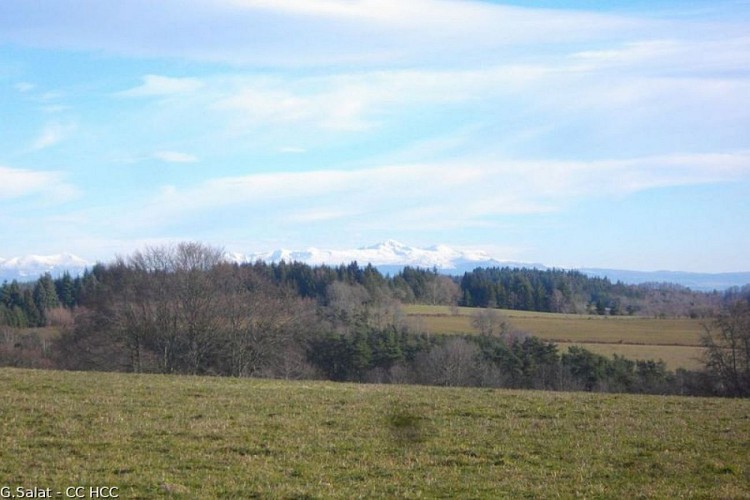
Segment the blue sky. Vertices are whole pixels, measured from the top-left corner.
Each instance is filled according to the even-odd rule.
[[[438,244],[486,250],[495,257],[554,265],[719,272],[750,269],[750,1],[598,1],[318,0],[181,0],[112,2],[65,0],[45,3],[5,0],[0,5],[0,257],[71,252],[91,260],[105,260],[146,246],[193,239],[240,252],[311,246],[341,250],[393,239],[415,246]]]

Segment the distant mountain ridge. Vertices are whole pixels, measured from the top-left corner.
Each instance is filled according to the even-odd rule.
[[[230,254],[231,261],[240,262],[254,262],[258,260],[266,262],[301,262],[312,265],[326,264],[331,265],[348,264],[355,261],[362,265],[371,264],[386,274],[395,274],[406,266],[435,269],[445,274],[461,274],[479,267],[524,267],[546,269],[542,264],[502,261],[495,259],[482,250],[459,250],[443,245],[435,245],[425,248],[412,247],[393,240],[388,240],[376,245],[347,250],[325,250],[312,248],[302,251],[295,251],[282,249],[268,252],[245,254]]]
[[[370,263],[386,274],[396,274],[406,266],[435,269],[446,275],[461,275],[478,267],[507,267],[530,268],[544,270],[549,268],[542,264],[499,260],[480,250],[457,250],[445,245],[436,245],[425,248],[412,247],[393,240],[388,240],[376,245],[350,250],[323,250],[315,248],[299,251],[281,249],[273,251],[249,254],[231,254],[231,259],[236,262],[252,262],[259,260],[266,262],[295,261],[313,265],[324,264],[332,265],[347,264],[355,260],[362,265]],[[579,271],[589,276],[606,277],[613,282],[620,281],[627,284],[656,283],[671,283],[688,287],[697,291],[725,290],[732,287],[750,284],[750,272],[722,273],[700,273],[673,271],[658,271],[652,272],[594,268],[578,268]]]
[[[435,245],[423,248],[409,246],[394,240],[388,240],[375,245],[347,250],[329,250],[314,248],[303,250],[280,249],[266,252],[226,254],[228,260],[235,263],[272,262],[300,262],[311,265],[334,265],[347,264],[356,261],[363,266],[369,263],[385,274],[395,275],[406,266],[434,269],[443,274],[459,276],[478,267],[509,267],[547,269],[544,264],[499,260],[480,250],[458,250],[445,245]],[[716,273],[699,273],[672,271],[659,271],[651,272],[595,268],[578,268],[580,272],[590,276],[606,277],[613,282],[620,281],[627,284],[653,283],[672,283],[688,287],[697,291],[725,290],[731,287],[740,287],[750,283],[750,272]],[[34,255],[4,259],[0,257],[0,281],[33,281],[46,272],[57,278],[67,271],[75,277],[94,264],[69,253],[44,256]]]
[[[0,256],[0,282],[16,280],[21,281],[31,281],[36,279],[46,273],[50,273],[55,278],[61,276],[67,271],[74,276],[82,273],[87,268],[92,264],[77,256],[67,253],[59,254],[43,256],[37,255],[31,255],[4,259]]]
[[[687,287],[695,291],[709,292],[714,290],[722,291],[732,287],[740,287],[750,284],[750,272],[714,273],[702,273],[671,271],[654,271],[650,272],[594,268],[582,268],[578,270],[589,276],[606,277],[613,282],[620,281],[627,284],[660,283],[672,283]]]

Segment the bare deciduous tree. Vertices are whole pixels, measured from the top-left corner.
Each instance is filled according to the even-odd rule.
[[[706,349],[705,359],[707,370],[715,376],[723,392],[732,396],[750,396],[750,305],[745,301],[739,301],[728,308],[726,312],[717,316],[712,325],[706,325],[702,339],[702,343]]]
[[[452,305],[457,303],[461,293],[459,285],[453,281],[450,277],[441,275],[436,275],[428,280],[425,285],[425,298],[426,302],[432,305]]]
[[[509,330],[510,326],[506,317],[496,310],[484,308],[476,311],[473,316],[472,321],[472,325],[481,335],[488,336],[500,336],[504,334]]]
[[[434,347],[428,352],[423,354],[417,362],[420,370],[420,383],[450,386],[466,386],[473,385],[478,375],[476,368],[479,357],[479,350],[477,345],[459,337],[447,339],[444,345]]]

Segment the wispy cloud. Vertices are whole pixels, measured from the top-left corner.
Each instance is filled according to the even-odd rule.
[[[146,0],[133,0],[119,4],[115,14],[110,5],[74,0],[56,2],[39,9],[23,0],[6,0],[0,4],[0,42],[51,48],[71,48],[106,52],[119,55],[178,58],[183,60],[214,61],[242,65],[284,68],[340,65],[374,68],[396,65],[401,67],[476,66],[519,60],[520,47],[534,47],[537,53],[559,56],[581,44],[587,44],[583,52],[596,57],[609,54],[613,44],[624,46],[635,43],[629,50],[669,50],[669,47],[637,47],[641,40],[649,43],[655,32],[667,41],[698,36],[710,41],[745,36],[747,29],[740,23],[722,23],[705,21],[698,15],[674,22],[654,17],[575,10],[524,8],[483,1],[436,0],[321,0],[313,2],[302,0],[194,0],[187,5],[181,0],[163,0],[156,5]],[[173,82],[151,74],[143,86],[130,90],[136,95],[150,95],[154,92],[174,91]],[[83,9],[88,13],[85,17],[73,15]],[[12,19],[23,19],[23,29]],[[210,36],[206,36],[206,26],[213,26]],[[179,82],[193,88],[195,82]],[[725,59],[718,50],[715,57]]]
[[[21,198],[28,196],[45,196],[46,201],[66,201],[78,195],[78,190],[64,180],[64,173],[53,171],[41,171],[13,168],[0,165],[0,200],[9,200]]]
[[[18,92],[25,93],[29,92],[35,89],[36,85],[33,84],[28,82],[20,82],[16,84],[15,83],[14,87]]]
[[[64,124],[57,122],[52,122],[45,125],[43,129],[36,139],[33,142],[31,146],[33,150],[40,150],[54,146],[61,142],[71,135],[75,131],[76,127],[74,124]]]
[[[347,211],[335,206],[333,207],[298,211],[294,211],[283,216],[284,221],[293,224],[300,224],[324,222],[328,222],[343,219],[350,218],[361,213],[358,209],[353,208]]]
[[[587,12],[519,8],[478,1],[427,0],[303,1],[231,0],[219,1],[195,0],[187,6],[180,0],[165,0],[157,5],[145,0],[133,0],[119,5],[116,16],[109,5],[77,1],[56,2],[40,10],[21,0],[6,0],[0,4],[0,19],[24,18],[23,29],[0,21],[0,41],[51,47],[97,50],[140,56],[174,57],[245,64],[282,65],[381,64],[385,61],[408,63],[454,60],[498,50],[511,52],[520,44],[574,42],[584,39],[611,39],[653,25],[653,21]],[[210,37],[205,35],[206,19],[215,27]],[[86,7],[86,17],[72,15]],[[305,37],[289,36],[303,31]],[[132,36],[136,26],[139,36]]]
[[[238,177],[215,178],[187,188],[166,187],[144,207],[142,216],[128,212],[132,224],[169,227],[202,213],[243,212],[242,225],[258,223],[291,226],[332,221],[345,227],[354,223],[361,227],[432,230],[462,227],[483,227],[494,223],[506,216],[555,212],[585,200],[627,196],[645,190],[678,186],[731,182],[750,179],[750,151],[731,154],[674,155],[603,161],[546,161],[484,160],[478,158],[471,162],[385,166],[352,171],[329,170],[256,174]]]
[[[13,115],[23,120],[0,139],[13,162],[33,160],[38,170],[5,169],[0,180],[0,198],[35,202],[48,197],[68,178],[57,171],[52,154],[38,154],[64,143],[70,178],[80,179],[89,195],[77,208],[86,228],[98,228],[98,237],[120,241],[216,235],[216,242],[242,234],[277,239],[293,233],[303,245],[314,230],[340,235],[383,233],[396,230],[468,235],[502,245],[501,231],[487,230],[528,221],[533,229],[549,218],[569,216],[590,202],[616,218],[621,207],[638,198],[668,204],[665,188],[726,183],[714,191],[730,191],[729,183],[749,183],[747,131],[750,127],[750,47],[746,5],[741,16],[732,15],[739,5],[728,0],[706,3],[710,16],[682,9],[678,13],[592,2],[593,12],[580,9],[512,7],[488,0],[190,0],[133,0],[117,3],[63,0],[39,7],[25,0],[0,0],[0,44],[24,64],[3,73]],[[212,168],[113,168],[111,175],[102,168],[113,157],[128,163],[203,164]],[[24,59],[38,53],[60,58],[60,65],[48,66],[45,57]],[[674,0],[655,3],[674,9]],[[631,206],[635,219],[644,215]]]
[[[296,125],[297,124],[313,124],[322,128],[345,131],[365,130],[373,125],[365,118],[371,98],[367,89],[350,86],[338,87],[321,82],[324,89],[316,92],[302,91],[293,83],[296,88],[290,88],[288,81],[277,80],[277,84],[272,87],[263,82],[247,82],[234,91],[229,90],[230,94],[218,100],[214,106],[215,110],[228,112],[234,114],[236,123],[243,127]]]
[[[165,162],[172,163],[194,163],[200,161],[196,156],[186,153],[174,151],[156,151],[153,156],[157,159]]]
[[[67,111],[71,109],[71,106],[67,105],[57,104],[51,105],[44,105],[40,107],[40,110],[46,113],[55,114]]]
[[[199,79],[193,78],[176,78],[158,75],[147,75],[143,77],[143,84],[133,88],[119,92],[117,95],[124,97],[158,97],[195,92],[204,85]]]
[[[685,135],[694,135],[696,150],[704,149],[702,144],[727,138],[723,130],[739,128],[750,119],[750,75],[738,73],[737,68],[750,67],[750,37],[729,37],[718,40],[648,39],[612,44],[597,50],[575,50],[563,55],[540,52],[533,58],[508,62],[499,57],[473,65],[447,64],[442,68],[332,70],[321,73],[296,72],[228,73],[198,78],[152,78],[143,85],[123,92],[127,95],[180,96],[160,106],[166,120],[175,120],[175,126],[184,127],[186,117],[195,122],[211,120],[214,131],[236,139],[240,136],[253,140],[274,135],[276,143],[286,143],[293,136],[298,147],[309,149],[327,139],[309,133],[313,128],[325,133],[359,133],[376,131],[421,120],[423,108],[434,114],[446,109],[446,117],[433,116],[455,124],[456,129],[484,127],[504,130],[495,144],[509,146],[512,137],[516,138],[513,148],[523,152],[524,143],[564,144],[565,149],[580,145],[579,153],[602,154],[586,142],[572,137],[589,137],[609,149],[617,137],[630,137],[626,155],[641,154],[645,143],[648,154],[663,153],[683,144]],[[662,136],[662,152],[654,141],[656,128]],[[144,120],[151,120],[155,110],[144,109]]]

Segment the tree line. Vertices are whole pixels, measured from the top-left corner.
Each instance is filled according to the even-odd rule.
[[[698,292],[679,285],[667,283],[648,283],[637,285],[630,285],[619,282],[612,283],[608,278],[590,277],[578,271],[555,269],[543,270],[505,267],[501,268],[479,268],[464,274],[460,281],[460,306],[495,308],[547,312],[608,315],[634,315],[658,317],[683,317],[703,318],[712,316],[724,306],[742,296],[750,296],[750,286],[743,289],[735,288],[722,293],[716,292]]]
[[[750,296],[750,286],[730,289],[722,293],[696,292],[675,284],[659,283],[628,285],[619,282],[613,283],[606,278],[590,277],[578,271],[555,269],[544,270],[506,267],[478,268],[459,277],[444,276],[435,269],[406,267],[394,276],[385,276],[370,264],[363,267],[356,262],[337,266],[312,266],[298,262],[266,263],[243,264],[278,286],[287,287],[303,298],[325,303],[334,284],[341,283],[357,287],[359,291],[381,301],[385,296],[403,303],[411,303],[550,312],[623,315],[711,317],[727,305]],[[50,323],[49,312],[58,308],[73,309],[82,304],[87,291],[97,286],[102,274],[107,273],[108,265],[98,264],[73,278],[68,272],[55,279],[48,273],[31,283],[5,282],[0,287],[0,324],[20,328],[45,326]]]
[[[451,303],[480,300],[487,283],[495,283],[494,306],[509,306],[501,300],[517,301],[517,307],[553,307],[555,294],[563,306],[587,294],[638,294],[638,290],[599,279],[590,279],[575,272],[498,269],[476,270],[455,281],[434,271],[406,268],[394,277],[384,276],[371,265],[313,266],[296,263],[230,265],[225,261],[221,250],[195,243],[183,243],[173,247],[151,248],[106,265],[98,264],[78,278],[44,276],[32,284],[4,283],[0,295],[2,321],[7,328],[0,328],[0,364],[70,369],[291,378],[320,378],[343,381],[658,393],[744,395],[750,383],[750,335],[746,318],[750,312],[740,307],[719,315],[703,339],[710,353],[706,372],[668,371],[664,363],[602,357],[577,346],[561,353],[556,346],[513,329],[512,325],[494,320],[492,309],[478,310],[475,320],[479,336],[433,336],[409,328],[399,306],[402,302]],[[56,323],[62,333],[51,343],[35,334],[21,335],[15,327]]]
[[[15,279],[10,283],[4,282],[0,288],[0,324],[18,328],[39,327],[48,325],[51,321],[50,315],[57,309],[62,308],[72,309],[78,305],[84,286],[91,285],[94,277],[90,271],[86,270],[82,276],[74,278],[67,272],[57,279],[53,279],[49,273],[43,275],[35,283],[25,283],[19,284]]]

